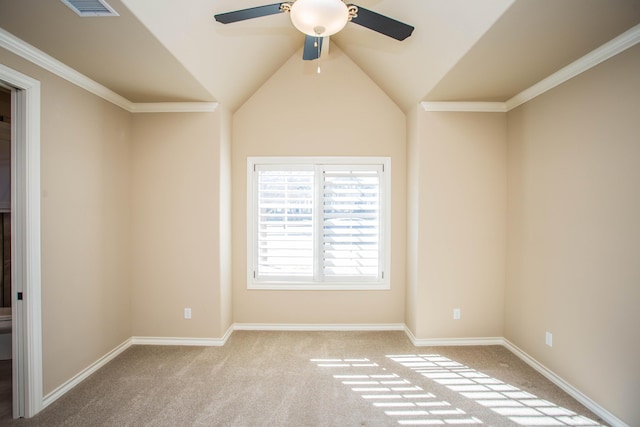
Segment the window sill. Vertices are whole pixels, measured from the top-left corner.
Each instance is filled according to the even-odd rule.
[[[366,291],[389,290],[391,285],[386,282],[346,282],[306,283],[278,282],[250,282],[247,286],[247,290],[274,290],[319,291]]]

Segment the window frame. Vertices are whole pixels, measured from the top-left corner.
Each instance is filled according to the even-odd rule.
[[[255,290],[390,290],[391,202],[391,157],[320,157],[310,156],[308,157],[247,157],[247,214],[246,218],[247,230],[247,262],[246,267],[247,289]],[[267,280],[256,277],[258,257],[258,171],[260,165],[273,166],[281,165],[283,169],[308,168],[315,170],[319,167],[369,166],[381,168],[379,184],[379,211],[380,219],[378,273],[377,277],[365,280],[356,278],[350,279],[332,278],[319,282],[314,276],[307,279],[293,276]],[[314,244],[314,265],[322,264],[322,259],[318,247]],[[314,183],[314,199],[323,200],[319,190],[322,186]],[[314,218],[319,216],[314,212]],[[319,209],[314,207],[315,212]],[[318,181],[317,176],[314,182]]]

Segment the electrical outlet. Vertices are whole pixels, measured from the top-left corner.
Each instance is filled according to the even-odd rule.
[[[460,320],[461,316],[461,310],[459,308],[455,308],[453,311],[453,319],[456,320]]]
[[[545,339],[545,344],[549,346],[550,347],[552,347],[553,343],[553,340],[552,333],[548,332],[546,332]]]
[[[191,308],[185,308],[184,311],[184,318],[187,319],[191,319],[192,315],[192,313]]]

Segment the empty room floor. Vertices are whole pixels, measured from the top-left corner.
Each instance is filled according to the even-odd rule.
[[[148,346],[133,346],[30,420],[0,420],[3,425],[30,426],[379,426],[405,425],[490,425],[494,426],[543,425],[603,425],[602,420],[501,346],[414,347],[403,332],[296,332],[236,331],[224,347]]]

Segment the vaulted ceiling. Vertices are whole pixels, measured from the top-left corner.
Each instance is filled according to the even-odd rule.
[[[443,101],[504,101],[617,36],[640,22],[640,0],[354,0],[356,4],[415,26],[414,34],[402,43],[352,23],[329,40],[338,46],[404,111],[424,100]],[[268,4],[269,0],[106,0],[121,15],[117,17],[80,17],[58,0],[0,0],[0,27],[133,102],[200,101],[217,101],[235,110],[247,99],[292,55],[301,53],[304,36],[294,28],[285,13],[224,25],[213,20],[213,14]]]

